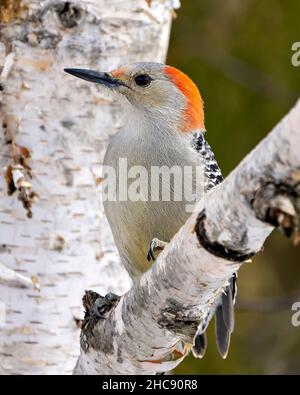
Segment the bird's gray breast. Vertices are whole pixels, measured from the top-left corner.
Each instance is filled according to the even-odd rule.
[[[104,208],[114,236],[115,242],[120,254],[123,264],[132,277],[136,277],[149,268],[149,263],[146,258],[150,241],[155,237],[164,241],[169,241],[184,223],[190,214],[186,209],[186,203],[183,190],[181,196],[174,189],[181,189],[175,182],[181,172],[183,189],[183,182],[192,184],[194,175],[192,168],[201,164],[200,157],[192,148],[190,141],[186,138],[176,140],[170,136],[153,136],[133,135],[128,136],[125,131],[121,131],[110,140],[103,165],[112,167],[115,171],[117,184],[116,201],[104,201]],[[125,169],[119,167],[126,165],[127,175],[138,174],[134,179],[127,178],[127,190],[133,192],[133,197],[129,194],[126,201],[120,200],[119,189],[124,180]],[[191,167],[191,172],[186,173],[190,180],[183,180],[184,172],[184,167]],[[139,177],[137,165],[142,170]],[[134,198],[135,188],[138,193]],[[159,179],[159,183],[154,181]]]

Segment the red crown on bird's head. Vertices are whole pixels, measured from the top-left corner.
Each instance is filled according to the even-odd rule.
[[[197,87],[193,81],[185,74],[179,70],[171,66],[165,66],[165,72],[168,77],[176,86],[182,93],[185,97],[187,101],[186,107],[184,111],[184,125],[182,125],[183,130],[189,132],[193,130],[205,130],[204,121],[204,102]]]

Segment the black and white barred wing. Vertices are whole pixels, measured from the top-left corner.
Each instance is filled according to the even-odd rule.
[[[216,339],[217,345],[220,355],[224,358],[226,358],[230,343],[230,338],[234,328],[234,307],[237,291],[237,277],[235,273],[230,280],[230,284],[224,289],[223,293],[215,303],[199,325],[197,333],[194,340],[193,354],[197,357],[203,358],[207,345],[206,335],[205,332],[212,317],[215,315],[216,327]],[[206,192],[223,181],[223,177],[214,155],[208,143],[205,139],[203,133],[199,132],[193,136],[193,148],[200,154],[204,167],[204,191]]]

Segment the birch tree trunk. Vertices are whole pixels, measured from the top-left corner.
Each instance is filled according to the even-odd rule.
[[[3,169],[0,180],[0,300],[2,315],[0,319],[0,372],[11,374],[70,374],[79,353],[79,338],[78,319],[82,318],[81,299],[85,289],[93,289],[104,295],[109,291],[119,294],[129,288],[129,281],[119,262],[114,244],[100,205],[101,164],[109,137],[120,128],[122,121],[121,110],[114,102],[100,94],[95,85],[73,80],[69,85],[69,77],[63,73],[63,67],[81,67],[108,71],[124,63],[144,60],[165,61],[173,9],[178,6],[176,0],[83,0],[77,1],[1,0],[0,39],[0,162]]]
[[[81,353],[74,371],[75,374],[154,374],[171,370],[184,359],[188,351],[185,343],[192,343],[200,321],[208,312],[215,300],[220,297],[229,280],[244,262],[260,251],[267,238],[276,226],[296,244],[300,242],[300,157],[299,153],[300,141],[300,100],[289,113],[273,130],[238,166],[222,183],[208,192],[197,205],[192,215],[167,246],[159,255],[152,268],[141,277],[140,281],[118,300],[98,297],[94,294],[87,292],[84,301],[86,313],[81,336]]]

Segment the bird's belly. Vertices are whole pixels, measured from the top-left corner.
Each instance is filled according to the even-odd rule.
[[[146,258],[151,240],[155,237],[163,241],[169,242],[175,234],[185,222],[189,215],[185,210],[184,202],[176,202],[172,201],[168,202],[135,202],[130,201],[126,202],[105,202],[105,208],[107,216],[114,234],[114,238],[123,263],[129,274],[133,277],[139,276],[150,268],[152,264]]]
[[[134,144],[134,149],[128,148],[125,138],[121,143],[117,144],[113,140],[108,149],[104,163],[116,169],[117,184],[123,180],[118,168],[119,164],[119,158],[126,158],[128,169],[137,165],[145,168],[148,175],[148,189],[145,201],[133,201],[130,196],[122,202],[117,195],[117,201],[104,201],[104,208],[123,264],[131,277],[136,278],[149,269],[152,264],[147,261],[146,257],[151,240],[155,237],[168,243],[191,214],[186,209],[186,202],[182,199],[174,199],[173,193],[165,199],[159,192],[157,196],[157,185],[150,184],[150,177],[153,167],[164,166],[170,169],[175,166],[182,168],[187,165],[194,168],[200,164],[199,156],[188,144],[184,146],[175,144],[167,148],[156,145],[151,149],[144,147],[139,143]],[[174,189],[173,177],[165,185],[167,192]],[[153,200],[152,191],[156,195],[157,201]],[[113,139],[123,139],[121,134]],[[195,176],[191,176],[192,182]]]

